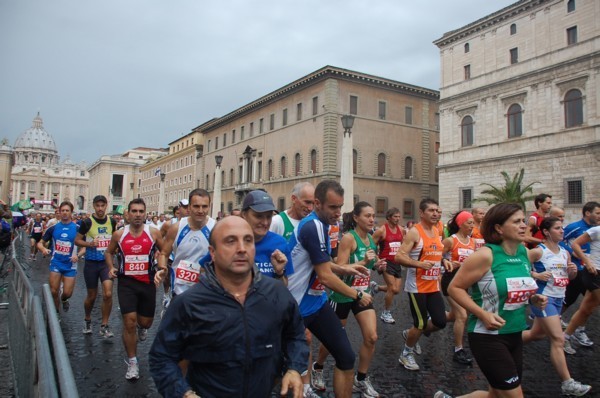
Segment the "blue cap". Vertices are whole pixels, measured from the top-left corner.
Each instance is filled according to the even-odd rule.
[[[242,210],[246,210],[249,208],[259,213],[270,211],[276,211],[274,204],[271,197],[265,191],[259,190],[255,190],[248,193],[244,199],[242,207]]]

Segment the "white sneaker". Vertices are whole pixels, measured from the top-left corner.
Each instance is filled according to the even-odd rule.
[[[572,355],[576,354],[576,350],[574,349],[570,340],[565,335],[564,342],[564,346],[563,348],[565,353],[571,355]]]
[[[585,385],[571,378],[571,379],[564,381],[561,386],[562,395],[582,396],[589,392],[593,388],[589,385]]]
[[[83,334],[92,334],[91,321],[84,320],[84,324],[83,331],[82,329]]]
[[[413,348],[414,351],[417,355],[421,355],[422,353],[422,349],[419,343],[417,342]],[[408,330],[403,330],[402,333],[405,343],[406,343],[408,336]]]
[[[377,282],[375,281],[371,281],[370,284],[370,293],[373,298],[379,291],[379,286]]]
[[[323,376],[323,370],[321,369],[315,369],[314,366],[314,362],[311,368],[311,380],[310,385],[311,383],[312,388],[318,391],[325,391],[326,389]]]
[[[138,341],[142,342],[146,340],[147,338],[148,329],[144,328],[143,328],[138,325],[137,328],[137,333]]]
[[[420,369],[419,365],[416,362],[414,356],[412,352],[409,352],[405,354],[403,352],[399,359],[399,362],[407,369],[416,371]]]
[[[321,398],[313,389],[309,387],[303,394],[303,398]]]
[[[353,392],[361,392],[362,395],[361,398],[378,398],[379,394],[373,387],[368,376],[362,381],[358,381],[356,374],[354,378],[353,388]]]
[[[433,398],[451,398],[453,397],[440,390],[435,393]]]
[[[109,325],[101,325],[100,332],[99,331],[101,337],[108,338],[114,337],[114,333],[111,330]]]
[[[572,336],[578,344],[588,347],[592,346],[594,343],[587,335],[584,328],[578,328],[573,334]]]
[[[139,366],[137,361],[126,361],[128,368],[125,377],[128,380],[136,379],[135,380],[139,379]]]
[[[391,314],[392,313],[388,310],[383,310],[385,311],[382,311],[380,318],[384,323],[391,324],[395,324],[395,321]]]

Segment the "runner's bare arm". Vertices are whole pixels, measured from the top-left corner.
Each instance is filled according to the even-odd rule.
[[[412,228],[405,237],[400,248],[394,258],[395,262],[407,267],[429,269],[434,265],[428,262],[423,262],[411,259],[409,255],[410,251],[417,245],[420,239],[419,233],[416,228]]]
[[[117,275],[117,271],[114,265],[114,256],[116,253],[118,247],[118,243],[122,235],[123,230],[118,230],[112,234],[110,242],[105,252],[105,261],[107,265],[109,270],[109,274],[110,278],[115,278]]]

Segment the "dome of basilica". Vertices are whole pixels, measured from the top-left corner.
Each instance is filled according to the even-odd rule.
[[[17,138],[14,146],[15,150],[23,150],[40,149],[45,151],[43,152],[49,152],[58,153],[54,139],[44,128],[42,119],[38,112],[37,116],[33,120],[32,127],[20,134]]]

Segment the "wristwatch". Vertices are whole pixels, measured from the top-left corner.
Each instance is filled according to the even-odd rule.
[[[362,300],[363,296],[363,292],[359,290],[357,292],[357,296],[355,300],[353,301],[358,301]]]

